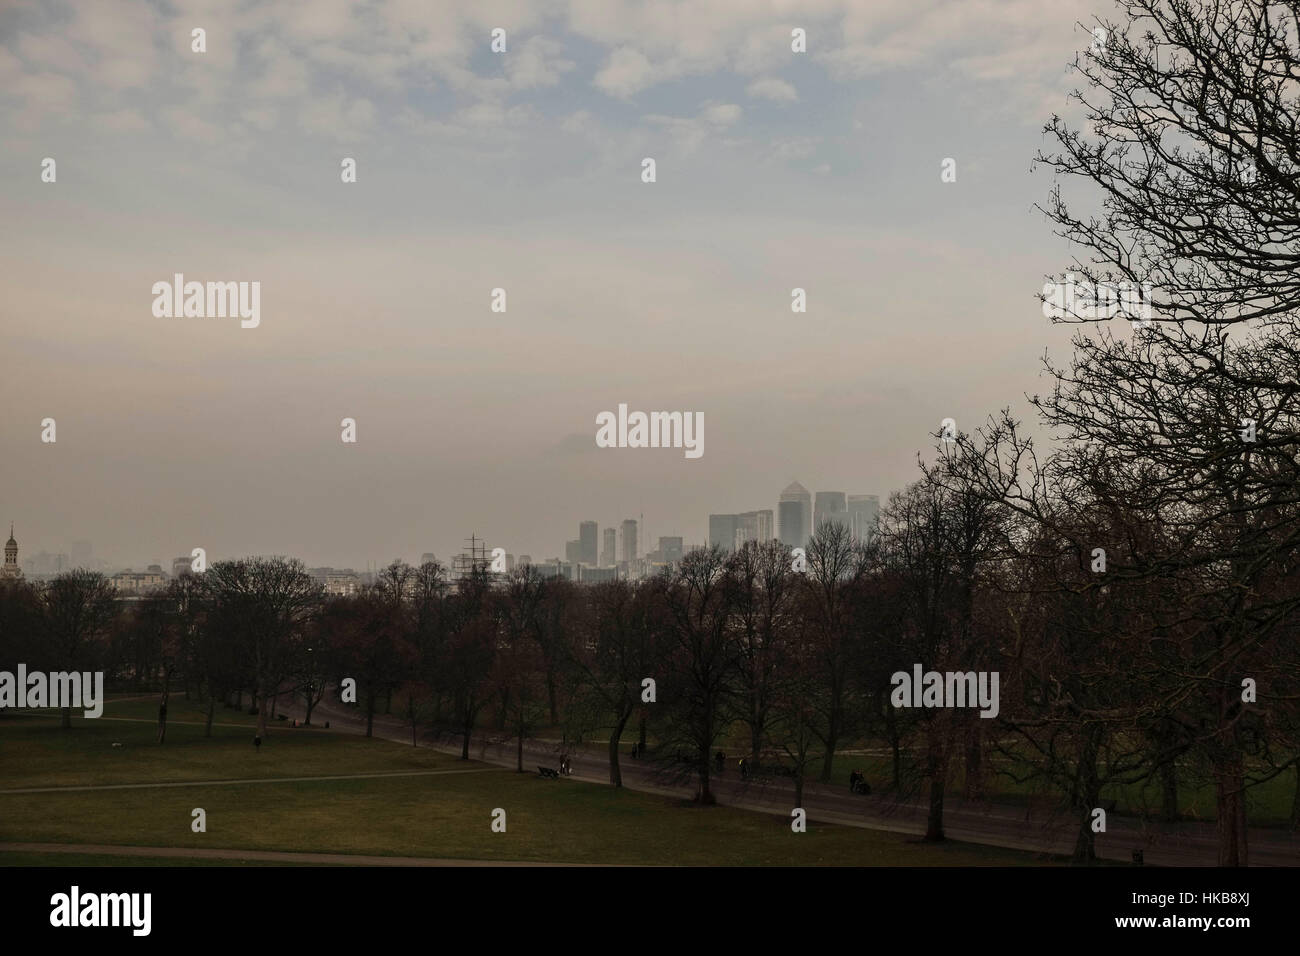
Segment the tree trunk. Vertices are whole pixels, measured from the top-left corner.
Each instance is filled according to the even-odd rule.
[[[205,730],[204,737],[212,737],[212,729],[215,712],[215,695],[209,694],[208,706],[205,724]]]
[[[312,713],[316,702],[314,694],[314,690],[313,686],[309,684],[307,690],[305,702],[305,706],[306,714],[304,722],[306,726],[310,726]]]
[[[1097,768],[1097,758],[1104,734],[1101,724],[1095,722],[1087,728],[1074,782],[1074,805],[1081,818],[1071,862],[1072,865],[1091,865],[1096,861],[1095,848],[1095,837],[1092,827],[1093,811],[1100,806],[1100,784]]]
[[[257,711],[257,716],[256,731],[258,736],[265,739],[267,726],[266,721],[266,715],[265,696],[259,689],[254,695],[253,700],[253,704]]]
[[[522,726],[517,735],[517,772],[524,773],[523,757],[524,747],[524,736]]]
[[[697,793],[695,799],[698,804],[709,806],[716,804],[716,798],[710,789],[710,762],[712,758],[709,747],[705,746],[700,748],[699,776]]]
[[[834,756],[839,734],[839,720],[833,713],[828,726],[828,731],[825,742],[826,748],[823,760],[823,765],[820,780],[825,783],[830,783],[832,779]]]
[[[609,772],[611,785],[617,788],[622,786],[619,749],[622,734],[631,714],[630,709],[619,718],[611,732],[609,744],[610,768]]]
[[[1290,817],[1290,828],[1294,830],[1300,827],[1300,760],[1296,761],[1295,768],[1296,783]]]
[[[377,706],[377,699],[372,695],[367,695],[367,715],[366,732],[365,736],[369,738],[373,736],[373,730],[374,718]]]
[[[639,723],[639,736],[638,755],[645,752],[647,741],[647,719],[643,708]],[[1298,767],[1298,774],[1300,774],[1300,767]]]
[[[1161,819],[1166,822],[1177,822],[1179,818],[1179,802],[1176,763],[1171,757],[1167,762],[1161,765],[1159,774],[1161,786]]]
[[[942,756],[938,730],[932,726],[930,730],[930,739],[927,754],[927,770],[929,778],[929,809],[924,840],[928,842],[936,842],[945,840],[943,820],[946,773],[946,766]]]
[[[969,719],[966,735],[964,797],[973,800],[982,800],[985,794],[983,774],[982,751],[982,719],[976,716]]]
[[[1224,767],[1216,776],[1216,823],[1219,840],[1218,866],[1226,867],[1248,866],[1248,854],[1244,778],[1239,757],[1228,761]]]
[[[795,808],[803,807],[804,775],[801,768],[795,775]]]

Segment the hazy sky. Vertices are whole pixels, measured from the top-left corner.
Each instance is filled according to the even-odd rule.
[[[784,485],[885,496],[909,480],[944,416],[964,428],[1040,389],[1043,350],[1063,355],[1069,332],[1049,325],[1036,298],[1045,275],[1068,267],[1070,251],[1031,204],[1045,200],[1052,179],[1029,168],[1051,113],[1067,111],[1068,65],[1092,38],[1078,23],[1114,15],[1106,0],[885,0],[618,2],[52,2],[45,0],[0,9],[0,259],[5,360],[0,367],[0,519],[14,521],[22,558],[89,538],[98,557],[138,566],[206,548],[210,558],[272,552],[339,567],[456,552],[471,532],[515,554],[560,555],[584,518],[606,526],[644,513],[643,543],[670,534],[705,540],[708,513],[773,508]],[[704,457],[689,461],[679,449],[597,449],[595,416],[622,403],[634,410],[703,412]],[[237,318],[155,318],[151,286],[178,272],[193,280],[261,282],[261,326],[244,330]],[[791,314],[791,288],[807,289],[808,313]],[[489,52],[491,28],[507,30],[507,54]],[[807,54],[790,52],[791,28],[807,29]],[[658,182],[641,183],[641,158],[656,158]],[[508,312],[489,311],[492,288],[507,289]],[[357,444],[340,441],[342,418],[357,419]],[[358,182],[341,183],[342,158],[356,158]],[[57,443],[41,443],[41,419],[57,420]],[[41,182],[42,158],[57,160],[57,183]],[[192,28],[206,29],[207,53],[191,52]],[[957,160],[957,182],[940,182],[943,158]]]

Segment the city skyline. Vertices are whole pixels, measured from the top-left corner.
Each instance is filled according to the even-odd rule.
[[[656,542],[665,535],[658,533],[666,526],[687,548],[714,543],[710,525],[714,517],[748,518],[748,525],[732,527],[728,540],[739,530],[742,540],[782,540],[778,530],[779,500],[776,508],[730,513],[710,512],[704,517],[702,534],[681,534],[668,521],[650,537],[637,519],[619,519],[611,523],[585,517],[576,522],[581,538],[563,538],[557,546],[535,541],[531,546],[509,546],[501,540],[489,540],[489,547],[504,547],[511,556],[532,555],[535,562],[559,560],[607,568],[606,553],[611,531],[615,533],[616,562],[626,562],[622,530],[629,520],[639,526],[635,537]],[[190,559],[167,555],[156,549],[152,554],[124,557],[111,550],[97,551],[92,541],[79,537],[66,545],[43,538],[37,531],[32,544],[22,543],[23,556],[17,561],[29,576],[47,577],[65,570],[84,567],[93,570],[142,572],[154,565],[173,573],[177,562]],[[464,551],[463,547],[431,551],[422,546],[385,558],[363,553],[359,558],[343,552],[333,560],[316,560],[291,551],[214,553],[211,561],[269,553],[298,558],[308,567],[348,569],[359,572],[381,568],[395,559],[418,565],[432,556],[450,568],[453,558]],[[849,494],[846,498],[878,502],[879,494]],[[582,553],[582,530],[590,525],[589,552]],[[844,520],[855,537],[862,537],[857,523]],[[817,492],[841,496],[846,497],[844,492]],[[808,534],[817,526],[810,520]],[[878,516],[878,504],[870,513]],[[489,535],[478,535],[486,541]]]

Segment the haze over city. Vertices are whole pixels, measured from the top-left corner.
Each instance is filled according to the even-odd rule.
[[[80,540],[111,564],[141,566],[205,547],[212,557],[278,553],[339,567],[457,553],[471,532],[516,554],[557,555],[581,519],[609,526],[644,515],[643,537],[706,541],[709,514],[771,508],[788,482],[881,497],[911,480],[943,417],[967,428],[1040,388],[1036,361],[1068,335],[1043,321],[1037,292],[1068,256],[1035,210],[1051,183],[1027,168],[1047,116],[1067,108],[1064,66],[1088,40],[1081,3],[1011,3],[985,7],[822,3],[799,12],[814,42],[807,57],[789,56],[789,28],[760,5],[690,4],[691,18],[650,17],[636,4],[440,4],[316,5],[307,25],[286,4],[235,14],[223,4],[16,6],[0,11],[0,120],[6,129],[0,216],[25,225],[0,237],[11,278],[3,306],[9,358],[0,388],[1,520],[12,520],[24,554],[68,552]],[[669,449],[597,448],[596,415],[625,401],[634,408],[692,410],[707,420],[707,451],[696,460]],[[155,318],[150,287],[178,272],[199,281],[260,281],[261,324],[243,329],[236,318]],[[513,57],[497,58],[467,40],[508,23]],[[189,52],[189,26],[203,20],[212,47],[200,65]],[[44,156],[58,159],[57,187],[30,174]],[[357,183],[340,184],[342,158],[356,159]],[[357,443],[339,442],[342,418],[356,419]],[[640,181],[640,161],[657,158],[657,182]],[[509,292],[507,312],[489,311],[493,288]],[[793,288],[807,290],[807,313],[790,312]],[[956,158],[957,181],[941,183],[940,162]],[[40,441],[44,418],[58,421],[57,443]]]

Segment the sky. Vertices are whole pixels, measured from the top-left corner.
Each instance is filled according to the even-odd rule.
[[[643,515],[642,548],[664,534],[704,542],[709,514],[773,508],[787,483],[882,498],[912,480],[944,417],[968,431],[1005,405],[1027,417],[1026,396],[1048,389],[1041,358],[1067,354],[1070,331],[1044,319],[1038,292],[1073,256],[1035,204],[1047,201],[1051,172],[1031,166],[1053,112],[1070,116],[1071,65],[1096,21],[1117,16],[1107,0],[936,0],[445,2],[40,2],[0,7],[0,342],[0,519],[14,522],[21,558],[91,540],[97,559],[138,568],[204,547],[210,558],[286,553],[314,565],[360,568],[431,551],[446,562],[472,533],[515,555],[562,556],[581,519],[608,526]],[[623,403],[633,410],[703,413],[704,455],[688,460],[681,449],[596,447],[596,416]],[[152,286],[178,273],[190,280],[260,282],[261,320],[155,316]],[[791,312],[791,289],[806,290],[807,313]],[[807,53],[791,52],[792,29],[806,30]],[[505,29],[506,53],[491,52],[492,29]],[[506,289],[506,312],[491,311],[492,289]],[[343,158],[356,160],[356,183],[341,181]],[[356,420],[356,443],[341,441],[343,418]],[[643,158],[656,160],[656,182],[641,182]],[[956,182],[941,181],[943,159],[955,159]],[[56,160],[56,181],[42,182],[43,159]],[[56,420],[56,441],[41,441],[45,418]],[[205,30],[206,52],[193,51],[192,29]]]

